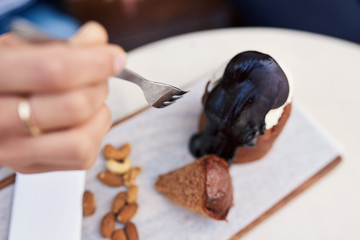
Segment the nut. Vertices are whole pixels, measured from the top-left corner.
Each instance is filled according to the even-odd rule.
[[[119,187],[123,185],[123,181],[121,177],[109,171],[103,171],[98,174],[98,179],[103,183],[109,186],[114,187]]]
[[[133,186],[130,186],[126,194],[126,202],[129,203],[135,203],[137,202],[138,188],[136,185],[131,185]]]
[[[114,199],[112,205],[112,212],[116,214],[117,213],[124,207],[126,199],[126,195],[127,195],[125,192],[121,192],[117,194]]]
[[[128,240],[137,240],[139,239],[137,229],[135,224],[131,222],[130,222],[126,224],[125,228],[125,232]]]
[[[129,186],[133,185],[137,177],[142,171],[143,170],[139,167],[133,167],[135,168],[131,168],[128,172],[126,172],[123,176],[124,185]]]
[[[103,237],[106,238],[110,238],[114,230],[115,226],[115,217],[113,213],[111,212],[109,213],[107,213],[103,218],[101,222],[100,230]]]
[[[103,152],[106,159],[109,159],[120,160],[125,158],[130,154],[131,150],[131,145],[128,143],[127,143],[123,145],[118,149],[109,144],[107,144],[104,148]]]
[[[130,170],[132,162],[130,158],[128,157],[127,157],[122,161],[124,162],[119,162],[115,160],[111,159],[107,160],[106,163],[106,168],[110,171],[117,174],[122,174]]]
[[[96,200],[95,195],[91,192],[87,190],[87,191],[84,192],[83,197],[83,215],[85,216],[89,216],[93,214],[95,212],[96,208]]]
[[[114,231],[111,239],[114,240],[127,240],[126,234],[125,233],[123,229],[119,229],[115,231]]]
[[[117,216],[117,220],[120,222],[125,223],[127,222],[136,214],[138,207],[137,203],[132,203],[128,205],[127,205],[123,208],[121,210]]]

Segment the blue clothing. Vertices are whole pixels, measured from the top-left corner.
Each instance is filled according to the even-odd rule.
[[[360,43],[360,0],[272,0],[268,1],[262,0],[229,0],[235,7],[238,18],[241,25],[250,26],[266,26],[287,28],[303,30],[333,36],[355,42]]]
[[[9,27],[12,21],[19,18],[28,20],[34,24],[40,29],[50,35],[57,38],[62,38],[66,39],[72,35],[76,32],[80,25],[76,20],[68,15],[64,12],[57,6],[48,1],[30,1],[30,2],[19,8],[0,16],[0,34],[5,33],[9,31]]]

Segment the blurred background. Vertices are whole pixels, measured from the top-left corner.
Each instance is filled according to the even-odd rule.
[[[73,15],[82,22],[92,19],[96,20],[103,24],[108,30],[110,35],[110,41],[122,45],[126,50],[130,50],[141,45],[164,38],[190,32],[210,29],[236,26],[236,16],[228,1],[224,0],[123,0],[69,0],[69,9]]]
[[[143,44],[171,36],[194,31],[218,28],[241,26],[260,26],[279,27],[304,30],[328,35],[360,43],[360,0],[273,0],[269,1],[263,0],[147,0],[69,0],[68,4],[73,15],[82,22],[92,19],[96,20],[104,24],[110,33],[111,41],[122,45],[128,50]]]
[[[333,36],[360,44],[360,0],[274,0],[270,1],[260,0],[132,0],[0,0],[0,33],[8,31],[7,27],[14,17],[20,17],[29,19],[45,28],[48,33],[71,35],[80,24],[90,20],[95,20],[103,24],[107,29],[110,35],[110,41],[122,45],[127,51],[144,44],[175,35],[196,31],[239,26],[243,27],[252,26],[278,27],[303,30]],[[13,6],[2,12],[7,3]]]

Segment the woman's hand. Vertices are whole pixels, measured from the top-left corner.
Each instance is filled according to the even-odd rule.
[[[77,34],[66,43],[32,44],[27,43],[9,33],[0,37],[0,165],[4,165],[23,173],[29,173],[64,170],[87,169],[91,167],[96,159],[101,143],[111,124],[111,117],[105,102],[108,92],[107,78],[121,71],[125,64],[126,53],[119,47],[107,44],[107,33],[98,23],[88,23],[81,28]],[[26,96],[29,101],[32,118],[43,133],[38,136],[32,136],[17,113],[20,96]]]

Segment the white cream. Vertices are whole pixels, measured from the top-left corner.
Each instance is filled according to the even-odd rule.
[[[277,124],[283,112],[286,105],[292,101],[293,95],[293,82],[292,77],[288,70],[281,64],[276,60],[279,65],[285,74],[288,80],[289,88],[289,93],[288,97],[286,101],[283,105],[278,108],[270,110],[265,117],[265,119],[266,129],[270,129]],[[223,75],[226,67],[229,61],[227,61],[219,67],[217,71],[214,72],[211,78],[210,83],[207,90],[209,92],[216,86]]]
[[[282,64],[280,64],[277,60],[277,62],[285,74],[285,75],[287,78],[289,86],[289,93],[288,97],[286,101],[283,105],[278,108],[270,110],[265,117],[265,119],[266,129],[270,129],[274,126],[278,124],[279,120],[283,113],[285,106],[291,102],[293,98],[293,79],[287,68]]]

